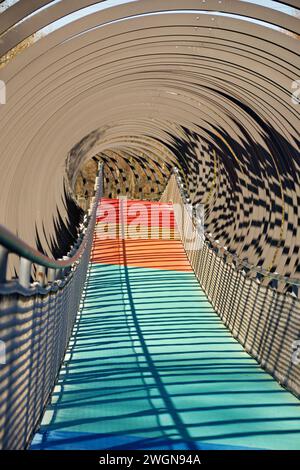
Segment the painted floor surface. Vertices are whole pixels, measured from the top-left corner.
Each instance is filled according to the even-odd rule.
[[[103,237],[96,231],[93,254],[83,299],[81,313],[75,326],[68,352],[49,406],[46,411],[42,424],[32,443],[31,449],[261,449],[300,449],[300,401],[283,389],[248,356],[224,326],[208,301],[187,261],[182,246],[178,244],[177,227],[173,226],[174,231],[168,243],[157,241],[143,251],[148,239],[129,240],[120,238],[116,240],[113,252],[109,249],[107,255],[103,250]],[[107,223],[123,226],[117,202],[113,200],[118,212],[118,220]],[[170,211],[170,207],[163,205],[162,211]],[[143,219],[142,224],[144,229],[148,222]],[[162,255],[160,245],[165,247]],[[111,248],[111,239],[106,246]],[[98,229],[102,221],[99,216]]]

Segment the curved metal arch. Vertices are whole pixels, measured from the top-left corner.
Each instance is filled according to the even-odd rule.
[[[0,211],[9,227],[21,231],[26,240],[34,242],[35,230],[22,222],[25,218],[24,205],[28,206],[27,221],[43,210],[48,213],[42,216],[46,228],[46,238],[40,235],[45,245],[47,236],[53,236],[58,215],[67,222],[69,215],[62,196],[66,174],[64,163],[69,150],[85,136],[98,129],[100,138],[89,151],[90,155],[113,143],[118,134],[148,136],[162,142],[188,174],[186,180],[196,201],[210,191],[212,150],[216,151],[220,171],[219,184],[213,191],[207,209],[209,230],[233,251],[255,263],[262,261],[265,269],[273,263],[283,273],[293,274],[298,267],[297,242],[299,238],[297,203],[299,194],[298,177],[299,165],[296,158],[299,139],[299,112],[291,102],[291,84],[299,75],[299,42],[297,38],[243,19],[209,13],[179,12],[194,7],[197,2],[167,2],[170,12],[158,13],[165,8],[166,2],[151,2],[143,0],[94,13],[58,29],[38,41],[3,69],[0,74],[6,80],[9,100],[6,108],[0,109],[4,168],[10,166],[3,184],[5,192]],[[290,31],[298,31],[299,20],[283,13],[246,2],[222,2],[228,10],[235,8],[238,14],[249,12],[249,16],[264,20],[266,11],[270,13],[268,20]],[[51,11],[64,16],[66,5],[55,4],[24,20],[33,27]],[[14,197],[14,184],[21,180],[19,193],[23,195],[24,204],[20,203],[17,218],[10,213],[9,206]],[[40,180],[35,187],[36,199],[27,188],[34,174],[40,174]],[[47,203],[39,199],[46,189],[49,196]],[[18,139],[15,143],[12,137],[18,133]],[[210,2],[210,9],[218,2]],[[204,175],[198,179],[196,171]],[[228,195],[231,191],[233,195],[231,202]]]

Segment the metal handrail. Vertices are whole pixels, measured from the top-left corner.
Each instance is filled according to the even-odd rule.
[[[232,261],[236,265],[237,269],[242,270],[244,269],[247,275],[251,273],[262,276],[269,279],[271,283],[273,280],[279,282],[284,282],[287,284],[295,286],[300,286],[300,279],[292,278],[281,275],[278,273],[272,273],[272,272],[260,267],[252,265],[245,261],[240,259],[237,255],[232,253],[225,247],[221,247],[215,239],[204,232],[205,242],[211,245],[213,249],[222,250],[222,255],[230,257]],[[184,204],[187,205],[191,204],[190,199],[186,191],[181,177],[179,173],[179,169],[177,167],[173,167],[173,172]],[[194,212],[192,214],[192,219],[195,226],[196,224],[196,216]]]
[[[5,227],[0,224],[0,269],[2,272],[0,282],[4,282],[5,278],[7,261],[7,257],[10,252],[20,256],[21,260],[27,260],[27,271],[28,269],[28,264],[33,263],[41,267],[55,270],[59,270],[70,267],[79,260],[83,252],[87,242],[87,236],[91,226],[90,221],[95,218],[98,203],[102,190],[103,170],[103,166],[102,162],[99,166],[99,171],[95,183],[95,190],[94,201],[89,215],[82,226],[82,230],[79,234],[76,242],[71,250],[61,259],[54,259],[47,256],[29,245]]]

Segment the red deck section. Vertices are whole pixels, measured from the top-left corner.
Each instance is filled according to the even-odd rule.
[[[93,263],[114,264],[167,270],[192,271],[177,231],[172,204],[165,204],[154,202],[136,200],[102,199],[97,213],[97,223],[99,230],[95,229],[94,247],[91,259]],[[152,226],[160,228],[162,230],[149,230]],[[107,227],[107,239],[105,235],[103,227]],[[137,234],[140,229],[141,235],[137,238]]]
[[[155,226],[169,228],[174,228],[175,226],[174,212],[171,204],[138,200],[118,199],[111,199],[103,198],[97,212],[97,222],[107,223],[120,224],[120,206],[122,203],[123,209],[122,218],[123,224],[128,225],[140,223],[144,226]]]

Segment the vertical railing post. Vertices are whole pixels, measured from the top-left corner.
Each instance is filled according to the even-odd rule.
[[[31,268],[31,261],[25,258],[21,258],[20,261],[20,265],[19,282],[22,287],[27,288],[28,288],[30,284]]]
[[[0,247],[0,283],[5,283],[6,281],[7,266],[8,256],[8,251],[5,247],[1,246]]]
[[[56,276],[57,270],[52,268],[48,268],[47,271],[47,280],[48,284],[49,282],[51,283],[55,281],[56,280]]]
[[[38,265],[36,267],[36,279],[43,287],[45,284],[46,272],[46,268],[44,266]]]
[[[71,269],[70,265],[69,267],[65,267],[61,269],[63,270],[61,272],[63,277],[67,275]],[[64,260],[68,260],[69,258],[69,256],[63,256],[62,260],[63,259]]]

